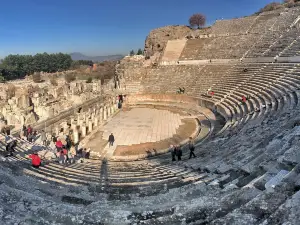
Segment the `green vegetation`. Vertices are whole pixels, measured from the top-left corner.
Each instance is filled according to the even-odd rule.
[[[16,87],[12,84],[8,84],[7,94],[9,99],[15,96]]]
[[[50,79],[50,83],[54,86],[58,86],[58,83],[56,77],[52,76]]]
[[[134,50],[131,50],[129,54],[130,56],[137,55],[143,55],[144,54],[142,49],[140,47],[137,51],[136,53]]]
[[[85,82],[88,83],[92,83],[92,79],[93,81],[92,77],[88,77],[87,81]]]
[[[38,83],[42,82],[41,81],[41,77],[40,72],[34,72],[34,75],[33,73],[32,78],[33,82]]]
[[[76,75],[72,73],[67,73],[65,76],[65,80],[67,83],[71,83],[71,82],[76,80]]]
[[[136,55],[135,54],[134,50],[131,50],[130,52],[130,56]]]
[[[70,55],[61,53],[53,54],[44,53],[42,54],[37,54],[33,56],[31,55],[9,55],[5,57],[0,65],[0,76],[4,77],[5,80],[9,80],[13,79],[22,78],[35,72],[50,72],[48,73],[54,72],[68,70],[72,64],[72,60]]]
[[[77,61],[73,61],[71,67],[73,69],[77,69],[81,67],[79,66],[93,66],[93,61],[89,60],[75,60]]]
[[[143,52],[141,48],[139,48],[137,52],[137,55],[143,55]]]

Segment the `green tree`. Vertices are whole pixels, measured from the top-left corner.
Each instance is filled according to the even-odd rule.
[[[137,55],[143,55],[143,52],[141,48],[139,48],[137,52]]]
[[[135,54],[134,50],[131,50],[130,52],[130,56],[136,55]]]
[[[0,65],[0,70],[3,77],[7,80],[21,78],[27,75],[33,74],[35,72],[42,72],[40,71],[49,72],[54,72],[68,70],[71,66],[73,61],[70,55],[61,53],[53,54],[43,53],[39,53],[33,56],[29,55],[9,55],[3,59]]]

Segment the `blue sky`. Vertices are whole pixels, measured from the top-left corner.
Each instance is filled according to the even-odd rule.
[[[0,58],[9,54],[34,54],[38,52],[64,52],[68,53],[75,52],[81,52],[88,55],[126,54],[132,49],[143,48],[145,38],[151,29],[168,25],[186,25],[190,15],[194,13],[200,12],[206,15],[208,24],[212,24],[217,19],[238,17],[251,14],[268,3],[272,2],[272,0],[189,0],[182,1],[176,0],[111,0],[107,1],[99,0],[1,0],[0,27]]]

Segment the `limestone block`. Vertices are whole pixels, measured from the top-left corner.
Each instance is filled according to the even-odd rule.
[[[35,115],[33,114],[35,113],[30,112],[32,113],[28,114],[25,118],[25,124],[32,124],[38,121],[37,120],[37,119]]]

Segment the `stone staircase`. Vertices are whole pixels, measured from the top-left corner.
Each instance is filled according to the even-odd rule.
[[[171,62],[177,62],[178,61],[182,51],[184,48],[186,44],[186,40],[184,39],[182,40],[170,40],[168,41],[163,54],[161,61],[163,61],[160,63]]]

